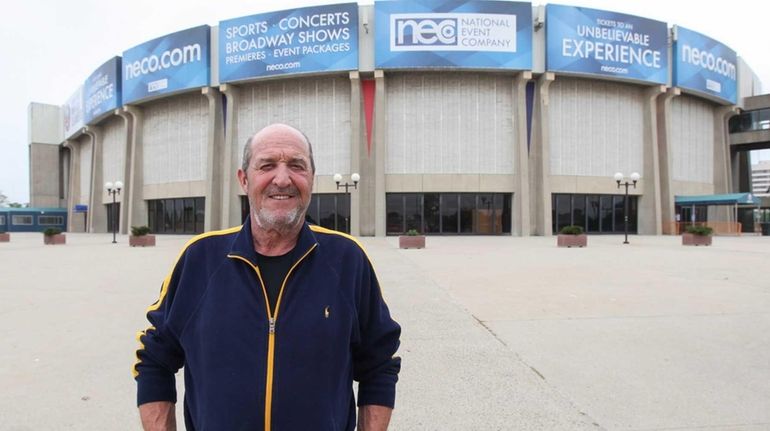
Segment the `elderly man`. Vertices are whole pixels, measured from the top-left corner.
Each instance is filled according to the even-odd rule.
[[[241,227],[198,235],[185,246],[172,270],[163,282],[159,300],[147,310],[151,327],[139,333],[140,346],[133,372],[138,385],[138,406],[144,430],[175,430],[175,373],[184,365],[185,400],[184,419],[187,430],[352,430],[357,426],[352,380],[358,381],[359,431],[387,430],[393,406],[400,359],[394,356],[399,344],[400,327],[391,317],[369,259],[357,241],[350,236],[305,223],[304,219],[311,197],[315,169],[310,141],[300,131],[287,125],[277,124],[266,127],[248,140],[237,178],[251,205],[250,216]]]

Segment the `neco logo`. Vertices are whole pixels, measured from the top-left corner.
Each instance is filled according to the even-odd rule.
[[[422,46],[452,46],[457,45],[457,32],[458,22],[457,18],[448,17],[448,14],[395,14],[391,16],[391,33],[394,38],[393,45],[397,47]]]
[[[201,61],[201,48],[200,44],[195,44],[170,49],[165,51],[159,55],[152,54],[141,59],[125,64],[125,80],[133,79],[147,74],[189,63]]]

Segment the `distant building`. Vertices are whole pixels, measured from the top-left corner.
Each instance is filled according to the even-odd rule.
[[[766,197],[770,197],[770,160],[762,161],[757,164],[752,165],[752,192],[755,196]]]

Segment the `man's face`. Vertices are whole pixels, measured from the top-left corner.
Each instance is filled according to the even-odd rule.
[[[247,171],[239,169],[238,176],[242,188],[248,197],[253,217],[253,221],[259,227],[266,230],[284,230],[296,226],[304,217],[310,201],[313,182],[313,178],[308,145],[301,133],[291,127],[283,125],[275,125],[265,128],[253,137],[251,158]]]

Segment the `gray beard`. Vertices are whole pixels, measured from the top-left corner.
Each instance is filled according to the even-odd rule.
[[[262,208],[257,211],[253,211],[254,219],[255,223],[261,228],[265,230],[272,230],[281,232],[289,230],[296,225],[300,218],[302,212],[299,207],[293,209],[284,215],[279,215],[271,211]]]

